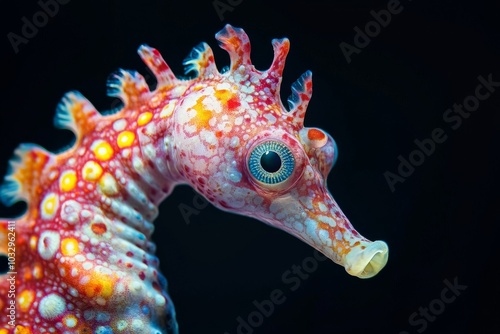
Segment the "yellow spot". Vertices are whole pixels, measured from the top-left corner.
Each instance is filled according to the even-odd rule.
[[[9,334],[7,329],[0,329],[0,334]]]
[[[17,325],[15,329],[14,334],[32,334],[32,330],[31,332],[30,328],[19,325]]]
[[[111,174],[107,173],[105,173],[101,178],[99,181],[99,185],[101,190],[104,194],[109,196],[116,195],[118,192],[118,187],[117,183],[115,179]]]
[[[62,240],[61,245],[61,251],[63,255],[68,256],[73,256],[77,254],[80,250],[79,249],[78,241],[74,238],[66,238]]]
[[[83,178],[87,181],[94,181],[98,180],[101,176],[103,172],[102,167],[97,163],[93,161],[88,161],[83,167],[82,172]]]
[[[73,328],[77,325],[78,321],[78,320],[74,315],[70,314],[68,314],[63,318],[63,322],[65,326],[69,328]]]
[[[94,144],[92,149],[97,159],[104,161],[111,159],[114,153],[113,149],[110,145],[110,144],[104,141],[100,141],[95,144]]]
[[[198,99],[196,103],[193,107],[195,110],[197,114],[196,120],[199,127],[205,127],[205,128],[209,126],[209,121],[212,117],[212,111],[207,109],[206,108],[203,104],[202,101],[203,101],[205,97],[203,96],[199,98]]]
[[[19,306],[21,311],[26,312],[29,310],[35,298],[35,294],[34,291],[30,290],[24,290],[19,294],[18,299],[18,304]]]
[[[30,239],[30,248],[33,250],[35,250],[37,246],[38,238],[35,236],[31,236]]]
[[[33,270],[33,276],[37,279],[41,279],[43,276],[43,271],[42,267],[39,263],[35,263]]]
[[[70,191],[74,189],[76,185],[77,179],[76,173],[73,171],[66,171],[61,175],[60,180],[60,189],[65,192],[66,192]]]
[[[140,114],[137,120],[137,124],[140,126],[142,126],[148,124],[151,120],[153,116],[154,115],[150,112],[145,112]]]
[[[123,148],[130,147],[133,143],[135,139],[135,135],[133,132],[129,131],[124,131],[120,133],[117,138],[117,144],[119,148]]]
[[[216,90],[214,93],[215,98],[225,105],[234,95],[235,94],[230,91],[225,89],[220,89],[222,90]]]
[[[59,201],[57,195],[54,193],[51,193],[47,194],[42,202],[41,206],[42,218],[47,219],[53,218],[57,210],[59,205]]]

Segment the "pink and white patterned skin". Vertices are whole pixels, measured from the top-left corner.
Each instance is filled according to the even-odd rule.
[[[217,70],[211,48],[205,42],[195,48],[184,64],[197,75],[191,79],[177,79],[156,49],[142,45],[138,54],[155,75],[158,83],[153,92],[137,72],[121,71],[109,81],[109,94],[120,98],[125,104],[118,112],[102,115],[78,92],[67,92],[57,109],[55,125],[72,130],[76,137],[74,145],[63,153],[53,154],[36,145],[20,145],[11,164],[11,171],[2,190],[2,199],[9,204],[22,199],[29,205],[26,213],[18,219],[0,219],[0,252],[7,254],[10,229],[15,225],[16,269],[16,293],[13,299],[9,298],[8,273],[0,279],[0,309],[6,310],[13,300],[16,306],[15,323],[5,311],[0,314],[0,333],[178,333],[173,305],[166,291],[166,280],[159,271],[159,260],[154,256],[155,246],[150,240],[159,203],[179,184],[189,184],[215,206],[223,210],[252,217],[294,235],[345,267],[349,274],[362,278],[373,277],[384,267],[388,258],[388,246],[382,241],[372,242],[360,235],[352,226],[327,190],[326,180],[337,156],[335,141],[321,129],[304,127],[303,121],[312,90],[311,71],[302,75],[293,86],[288,110],[282,105],[279,92],[289,41],[285,39],[273,39],[274,58],[269,70],[259,71],[251,64],[249,39],[243,30],[228,25],[215,36],[230,56],[230,68],[222,74]]]

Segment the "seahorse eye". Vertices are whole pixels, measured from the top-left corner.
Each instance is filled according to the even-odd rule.
[[[284,144],[280,142],[272,140],[269,140],[261,143],[254,147],[249,156],[248,163],[249,170],[253,178],[257,181],[265,184],[274,185],[285,181],[289,178],[293,171],[295,166],[295,159],[290,149]]]
[[[277,172],[281,167],[282,164],[280,156],[275,152],[273,151],[267,151],[261,156],[260,163],[263,169],[268,172],[271,173]]]

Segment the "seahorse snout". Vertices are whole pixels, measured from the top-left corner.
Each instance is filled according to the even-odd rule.
[[[366,241],[357,246],[352,248],[350,252],[345,257],[345,262],[344,267],[349,274],[360,278],[370,278],[376,275],[387,264],[389,252],[388,246],[384,241],[378,241],[370,242]]]

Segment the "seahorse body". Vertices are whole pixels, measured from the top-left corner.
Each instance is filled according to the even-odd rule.
[[[205,42],[195,48],[185,63],[187,70],[196,72],[194,79],[177,79],[156,49],[141,45],[138,53],[157,78],[157,88],[151,92],[142,75],[122,70],[109,81],[109,95],[119,97],[125,105],[114,114],[102,115],[78,92],[67,92],[57,109],[55,124],[59,127],[72,130],[76,137],[74,145],[66,151],[56,155],[34,145],[20,145],[1,193],[7,205],[21,199],[28,203],[27,213],[15,220],[0,219],[0,252],[7,254],[9,233],[15,223],[16,269],[16,296],[9,298],[9,273],[0,280],[0,309],[6,310],[13,300],[16,304],[15,322],[3,311],[0,316],[0,333],[178,333],[174,307],[166,291],[166,280],[159,271],[154,245],[150,240],[159,203],[180,183],[189,184],[216,206],[224,210],[253,217],[295,235],[346,268],[350,274],[364,278],[374,276],[387,263],[388,249],[383,241],[370,242],[355,231],[326,188],[326,178],[337,156],[335,143],[330,135],[317,128],[304,128],[303,121],[312,90],[311,72],[307,72],[293,85],[288,110],[281,103],[279,89],[289,43],[287,39],[273,39],[274,59],[268,71],[256,71],[250,60],[250,43],[244,31],[228,25],[215,36],[230,56],[230,69],[223,73],[218,73],[211,48]]]

